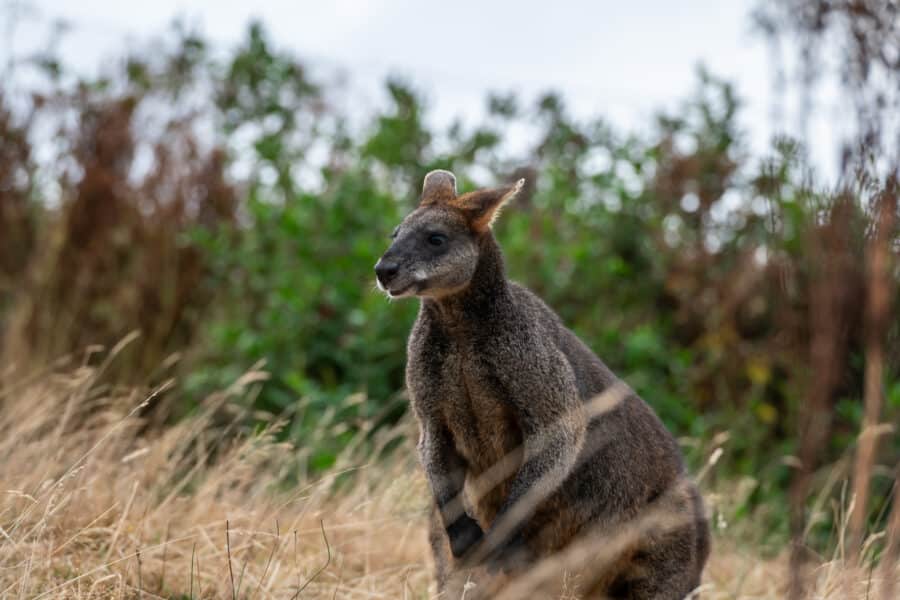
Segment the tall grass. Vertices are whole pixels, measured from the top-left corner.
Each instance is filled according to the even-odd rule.
[[[312,597],[402,596],[405,589],[420,596],[429,584],[421,517],[425,498],[421,481],[406,455],[376,468],[362,453],[349,451],[327,475],[286,485],[300,460],[295,449],[274,439],[278,420],[253,433],[241,431],[242,410],[233,401],[248,393],[265,374],[251,370],[229,388],[208,398],[196,415],[170,428],[141,436],[143,408],[167,390],[166,385],[154,390],[110,388],[98,383],[103,369],[83,366],[66,371],[35,374],[6,373],[2,388],[0,510],[0,598],[110,597],[281,598]],[[352,479],[352,485],[339,486],[342,477]],[[374,443],[390,439],[387,431]]]
[[[297,479],[304,448],[277,441],[278,419],[270,417],[263,429],[245,430],[247,402],[239,402],[267,376],[260,370],[249,371],[228,388],[207,398],[196,414],[169,428],[144,428],[143,410],[164,395],[178,392],[168,381],[154,389],[114,387],[103,383],[103,373],[113,361],[112,357],[29,374],[8,368],[0,381],[0,438],[0,598],[432,598],[427,529],[428,494],[412,453],[413,426],[408,422],[351,443],[330,472]],[[763,559],[745,540],[753,522],[725,523],[723,515],[733,488],[706,489],[716,531],[714,550],[701,590],[704,598],[782,598],[788,587],[787,552]],[[888,576],[900,577],[897,565],[876,567],[871,550],[885,531],[871,535],[862,553],[863,569],[846,569],[841,543],[834,556],[817,558],[809,591],[811,598],[875,598]],[[850,500],[834,508],[843,532],[852,511]],[[704,484],[722,451],[713,451],[701,478]],[[398,437],[405,441],[385,459],[375,460]],[[323,417],[322,435],[331,435],[340,424]]]

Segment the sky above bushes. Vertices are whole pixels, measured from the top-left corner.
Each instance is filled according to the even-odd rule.
[[[561,91],[575,114],[604,115],[619,127],[636,132],[652,123],[652,113],[661,108],[673,109],[695,88],[697,64],[705,64],[713,73],[734,83],[745,104],[741,122],[750,133],[751,152],[759,156],[767,150],[773,131],[787,131],[808,140],[813,165],[829,179],[835,171],[841,107],[830,81],[822,83],[806,100],[814,110],[803,108],[804,99],[793,90],[778,94],[776,65],[790,57],[787,51],[779,59],[761,35],[754,32],[751,15],[757,0],[712,0],[609,2],[580,2],[575,0],[500,2],[467,0],[451,3],[387,0],[314,2],[291,0],[257,0],[253,2],[223,2],[216,0],[156,0],[149,2],[35,0],[19,21],[14,38],[0,52],[24,54],[46,43],[48,23],[62,17],[71,27],[62,42],[62,53],[76,69],[93,72],[110,56],[121,56],[122,43],[142,41],[163,32],[177,15],[223,47],[238,42],[252,17],[263,20],[275,41],[304,57],[323,80],[345,82],[343,98],[352,114],[366,115],[384,100],[383,81],[387,75],[401,75],[426,93],[433,119],[444,124],[458,116],[473,118],[481,116],[487,91],[516,91],[528,98],[549,88]]]

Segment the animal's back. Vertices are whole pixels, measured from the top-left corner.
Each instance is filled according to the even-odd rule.
[[[585,405],[589,418],[588,431],[576,467],[564,483],[554,503],[579,506],[577,511],[568,511],[567,518],[575,517],[581,527],[603,520],[604,516],[616,515],[616,521],[633,517],[685,474],[677,443],[650,407],[621,381],[575,334],[564,325],[558,315],[535,294],[523,286],[512,283],[513,294],[520,309],[543,328],[542,337],[563,353],[574,374],[581,399]],[[552,511],[548,511],[550,522],[555,520]]]

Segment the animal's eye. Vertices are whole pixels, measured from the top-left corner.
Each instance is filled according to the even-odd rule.
[[[445,235],[437,233],[433,233],[428,236],[427,240],[429,245],[437,247],[444,245],[448,239]]]
[[[397,226],[393,231],[390,236],[391,239],[393,239],[397,237],[399,230],[399,226]]]

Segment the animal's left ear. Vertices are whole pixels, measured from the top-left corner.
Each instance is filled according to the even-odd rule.
[[[500,188],[474,191],[458,197],[450,204],[463,211],[466,216],[472,229],[478,232],[484,232],[490,229],[503,206],[517,195],[525,183],[525,179],[520,179],[513,185]]]

